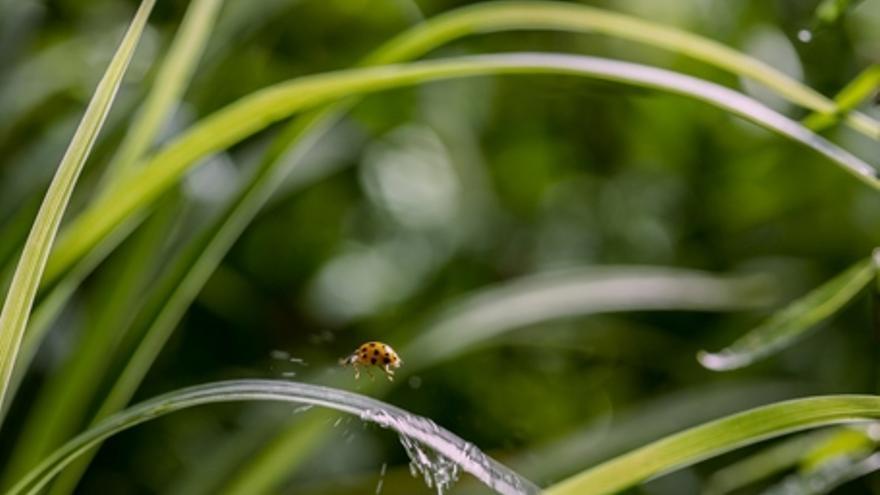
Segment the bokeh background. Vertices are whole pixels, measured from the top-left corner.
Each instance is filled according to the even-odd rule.
[[[669,95],[566,77],[512,76],[442,82],[368,97],[322,139],[238,241],[194,303],[138,393],[139,400],[183,386],[231,377],[303,378],[337,366],[336,360],[365,340],[402,341],[445,308],[479,290],[539,272],[603,265],[653,265],[698,269],[721,274],[765,274],[775,294],[763,308],[728,312],[645,312],[599,315],[527,326],[401,381],[384,399],[433,420],[545,484],[678,429],[763,403],[812,393],[880,393],[877,336],[867,295],[798,346],[742,371],[719,373],[706,370],[694,358],[699,349],[718,349],[757,324],[780,304],[822,283],[880,245],[880,196],[811,151],[704,104]],[[132,1],[5,1],[0,22],[0,262],[11,264],[77,120],[137,3]],[[163,134],[171,136],[207,114],[261,87],[298,76],[349,67],[387,39],[423,19],[473,2],[449,0],[228,0],[192,84]],[[880,55],[880,1],[853,2],[837,19],[816,17],[817,1],[622,0],[589,3],[700,33],[766,61],[830,97]],[[281,429],[266,428],[293,415],[287,406],[252,404],[201,408],[172,415],[116,437],[104,446],[79,487],[83,493],[212,493]],[[350,420],[341,423],[304,462],[295,462],[278,493],[374,493],[382,477],[382,493],[433,493],[405,468],[408,461],[394,434]],[[663,66],[740,89],[793,117],[806,115],[751,83],[667,52],[601,36],[517,31],[484,35],[455,42],[428,57],[485,52],[548,51],[590,54]],[[273,135],[274,128],[211,158],[189,175],[164,208],[177,218],[162,251],[171,254],[221,206],[246,179]],[[160,1],[71,206],[81,211],[144,94],[188,4],[184,0]],[[112,256],[81,287],[42,348],[0,442],[10,446],[46,376],[61,367],[116,277]],[[708,474],[755,450],[748,448],[646,484],[632,493],[666,494],[698,493]],[[841,127],[825,134],[867,160],[878,158],[876,144]],[[880,493],[880,478],[870,477],[842,486],[838,493]],[[143,260],[160,270],[164,254]],[[553,447],[575,438],[571,453]],[[346,382],[351,391],[363,388],[363,380]]]

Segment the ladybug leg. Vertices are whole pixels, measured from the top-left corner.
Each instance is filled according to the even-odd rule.
[[[393,381],[393,379],[394,371],[389,368],[391,367],[387,364],[385,364],[383,368],[384,372],[386,373],[386,377],[387,377],[389,381]]]
[[[355,378],[356,380],[359,379],[360,374],[360,370],[358,367],[357,363],[352,363],[352,365],[355,371]]]

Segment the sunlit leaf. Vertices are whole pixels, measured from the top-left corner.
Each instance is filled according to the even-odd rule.
[[[580,76],[666,91],[700,100],[756,123],[813,149],[873,188],[880,188],[875,171],[870,165],[790,119],[739,93],[715,84],[678,73],[637,64],[598,58],[556,54],[521,53],[515,54],[474,56],[377,68],[357,69],[301,78],[264,89],[244,98],[207,118],[154,156],[141,171],[127,175],[75,220],[61,238],[47,267],[47,278],[51,280],[62,274],[126,219],[149,206],[201,158],[229,146],[277,121],[299,112],[346,97],[437,80],[494,74],[521,74],[526,73]]]
[[[821,94],[766,63],[737,51],[716,41],[685,31],[648,20],[583,5],[549,2],[489,2],[470,6],[435,17],[389,42],[377,52],[371,60],[388,59],[400,59],[401,54],[424,53],[445,42],[465,35],[519,29],[546,29],[601,33],[668,50],[756,81],[775,91],[780,97],[820,113],[833,113],[837,111],[836,104]],[[862,114],[853,113],[844,117],[848,125],[871,138],[880,139],[880,122]]]
[[[547,495],[597,495],[614,494],[654,477],[680,469],[753,443],[790,433],[824,426],[864,421],[876,421],[880,416],[880,397],[871,396],[841,395],[792,400],[754,409],[701,425],[657,441],[575,475],[546,489],[543,493]]]
[[[67,362],[50,378],[40,394],[34,401],[32,412],[23,426],[21,436],[8,470],[13,476],[32,466],[49,451],[71,435],[82,422],[91,404],[88,400],[101,385],[101,376],[106,373],[114,356],[113,352],[122,334],[120,330],[140,295],[147,275],[153,272],[153,264],[144,261],[166,240],[169,221],[176,217],[176,213],[167,211],[135,238],[125,254],[133,261],[121,269],[122,275],[109,282],[112,288],[102,302],[96,316]],[[133,168],[155,139],[161,125],[175,108],[195,69],[222,0],[196,0],[191,3],[166,57],[161,63],[154,83],[104,176],[104,180],[112,182],[117,175]],[[38,305],[36,312],[40,313],[38,324],[28,330],[35,335],[25,338],[23,358],[16,368],[16,374],[22,375],[35,353],[35,343],[40,341],[51,320],[82,278],[82,272],[71,275],[73,283],[65,282],[54,288],[45,300],[51,302],[45,307]],[[55,414],[59,410],[67,411],[64,415]]]
[[[25,331],[33,301],[40,283],[54,239],[68,202],[80,173],[118,89],[153,5],[153,0],[144,0],[102,79],[60,164],[35,220],[22,254],[0,316],[0,404],[4,404],[4,399],[21,341]]]

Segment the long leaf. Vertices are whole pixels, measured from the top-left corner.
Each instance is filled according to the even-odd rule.
[[[795,383],[760,381],[762,382],[713,384],[690,388],[645,401],[620,411],[615,409],[608,420],[600,420],[581,429],[565,433],[561,438],[546,445],[527,449],[520,455],[507,460],[507,464],[538,482],[559,480],[583,470],[587,466],[593,466],[658,439],[712,419],[802,395],[808,391]]]
[[[859,262],[825,284],[792,303],[784,309],[719,352],[711,353],[703,351],[698,354],[698,361],[707,368],[720,371],[738,369],[749,365],[756,361],[788,347],[802,338],[818,324],[837,313],[875,278],[876,268],[871,258]]]
[[[303,110],[329,103],[340,98],[438,80],[493,74],[514,74],[533,73],[581,76],[661,90],[698,99],[756,123],[813,149],[872,187],[880,188],[874,168],[794,121],[735,91],[686,75],[647,66],[592,57],[552,54],[521,53],[514,54],[466,57],[385,67],[350,70],[297,79],[261,90],[217,112],[158,153],[143,169],[120,179],[116,187],[97,199],[91,207],[78,217],[63,235],[47,267],[47,279],[52,280],[63,273],[128,217],[150,205],[201,158],[229,146],[277,121]]]
[[[467,7],[438,16],[388,42],[370,60],[398,60],[407,55],[424,53],[441,44],[467,35],[519,29],[545,29],[578,32],[596,32],[648,45],[684,55],[743,77],[759,82],[789,101],[822,114],[839,113],[838,104],[768,64],[737,51],[716,41],[692,33],[639,18],[587,6],[549,2],[488,2]],[[857,112],[843,114],[845,122],[854,129],[873,139],[880,139],[880,122]]]
[[[105,182],[111,182],[117,175],[127,171],[141,160],[153,143],[161,126],[179,103],[182,96],[190,81],[204,50],[223,0],[193,0],[189,6],[173,42],[159,69],[151,90],[133,123],[108,167],[103,178]]]
[[[64,156],[38,213],[22,254],[0,316],[0,407],[4,402],[5,395],[32,306],[56,234],[71,194],[81,171],[117,91],[155,0],[144,0],[102,79]]]
[[[112,286],[82,338],[59,372],[54,374],[45,385],[24,425],[7,472],[7,476],[17,476],[32,466],[49,451],[71,436],[82,422],[87,410],[93,405],[94,392],[101,387],[101,380],[112,362],[114,350],[122,335],[119,330],[127,320],[153,267],[152,263],[145,263],[143,255],[154,250],[164,241],[166,228],[173,215],[164,214],[153,218],[147,228],[132,239],[128,249],[119,254],[127,259],[119,262],[120,268],[103,284]],[[182,94],[189,82],[201,55],[222,1],[218,0],[195,0],[190,5],[166,57],[160,66],[152,87],[104,176],[105,183],[135,166],[155,139],[159,127],[179,103]],[[33,355],[33,343],[48,326],[42,325],[28,330],[35,335],[25,338],[25,346],[31,348],[16,368],[16,373],[23,374]],[[67,300],[71,287],[77,284],[64,284],[54,289],[47,300]],[[77,273],[72,279],[79,279],[83,276]],[[59,410],[65,411],[64,415],[55,414]],[[44,310],[41,304],[36,311]]]
[[[660,310],[709,311],[739,309],[756,306],[767,300],[767,284],[758,279],[746,278],[720,278],[702,272],[659,267],[619,266],[605,266],[546,273],[527,277],[479,292],[461,304],[449,309],[423,331],[404,350],[409,359],[423,367],[447,360],[479,345],[506,331],[552,320],[601,313]]]
[[[9,495],[38,493],[52,478],[80,455],[110,436],[144,422],[178,410],[213,403],[261,400],[309,404],[328,408],[354,415],[423,444],[448,459],[498,493],[510,495],[530,495],[540,493],[537,486],[484,454],[479,449],[429,420],[367,396],[332,388],[280,380],[235,380],[201,385],[175,391],[139,404],[108,418],[70,441],[46,459],[10,490]]]
[[[744,446],[789,433],[830,425],[877,420],[880,416],[880,396],[839,395],[799,399],[757,408],[705,424],[662,439],[573,476],[546,489],[543,493],[547,495],[600,495],[617,493],[651,478],[680,469]]]

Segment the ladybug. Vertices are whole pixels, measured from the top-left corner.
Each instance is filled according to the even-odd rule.
[[[385,373],[389,381],[393,381],[394,371],[390,368],[397,368],[401,366],[402,361],[394,349],[390,346],[382,342],[372,341],[363,344],[348,356],[340,359],[339,363],[344,366],[350,365],[354,367],[356,380],[361,375],[358,366],[362,365],[367,367],[372,366],[380,367]],[[365,370],[371,378],[373,377],[368,368]]]

